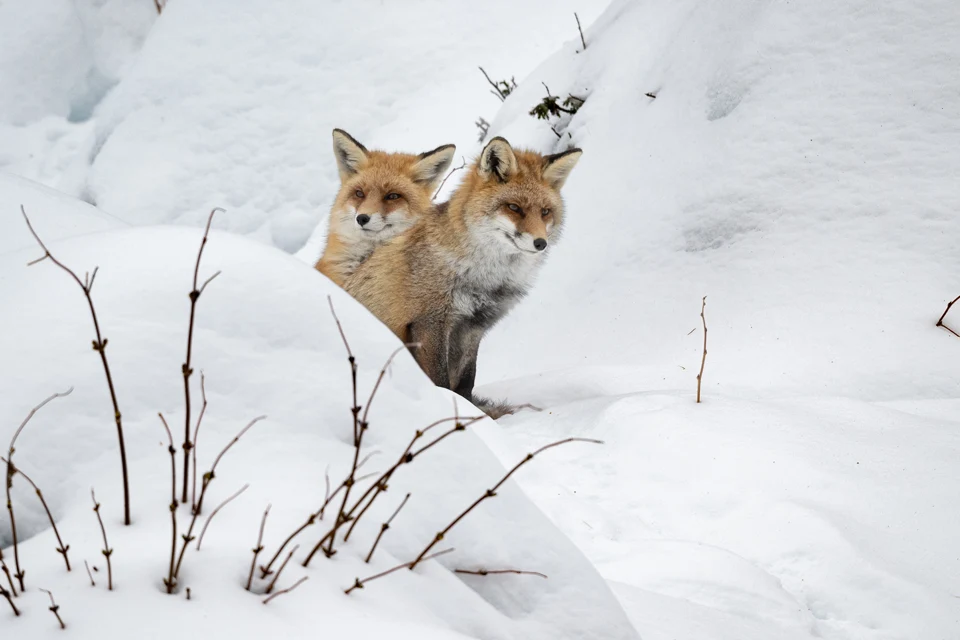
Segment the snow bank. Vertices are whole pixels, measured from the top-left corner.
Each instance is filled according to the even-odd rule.
[[[169,460],[157,410],[164,412],[176,434],[183,427],[182,362],[189,302],[187,295],[200,234],[196,229],[122,228],[84,204],[72,204],[22,181],[4,181],[2,202],[24,201],[42,233],[54,229],[73,238],[48,242],[57,257],[82,273],[99,265],[94,294],[124,421],[133,496],[133,527],[121,526],[120,471],[111,408],[98,358],[90,351],[91,324],[80,290],[51,263],[25,266],[39,251],[23,247],[23,232],[4,234],[11,242],[0,253],[0,297],[12,312],[0,316],[0,359],[17,364],[18,376],[9,378],[0,418],[0,441],[6,442],[31,406],[52,392],[74,387],[73,394],[42,409],[17,443],[17,463],[42,486],[69,547],[75,571],[66,575],[34,496],[18,481],[15,499],[29,594],[18,600],[27,613],[19,619],[0,607],[4,627],[35,638],[58,632],[36,587],[54,590],[70,629],[84,636],[98,633],[105,618],[120,628],[140,629],[144,619],[154,620],[145,637],[169,636],[174,626],[202,636],[233,630],[311,637],[320,629],[368,638],[398,624],[407,637],[542,638],[638,638],[605,583],[579,552],[510,482],[447,535],[443,544],[457,550],[412,572],[403,570],[347,597],[341,591],[355,580],[411,559],[449,522],[504,474],[504,469],[472,430],[456,434],[398,473],[347,545],[331,560],[319,556],[306,572],[297,563],[285,571],[281,585],[307,574],[309,583],[265,608],[243,588],[261,511],[272,502],[265,543],[269,552],[323,500],[325,468],[335,483],[346,474],[352,456],[349,371],[342,343],[326,307],[331,294],[359,364],[362,403],[385,359],[397,346],[394,336],[356,303],[305,264],[279,251],[219,231],[211,234],[201,272],[223,271],[199,300],[193,366],[205,374],[209,405],[198,441],[203,468],[249,419],[262,413],[270,416],[240,441],[218,467],[208,504],[215,505],[246,482],[251,489],[216,517],[199,553],[191,549],[184,562],[182,585],[191,588],[191,602],[161,593],[169,550]],[[371,410],[367,452],[379,452],[367,464],[370,470],[385,470],[418,428],[454,413],[452,394],[433,388],[406,351],[397,356]],[[90,509],[89,486],[96,486],[111,544],[116,592],[107,594],[98,531]],[[411,500],[394,522],[370,566],[362,562],[381,524],[408,491]],[[480,578],[454,575],[452,568],[517,568],[546,573],[550,579],[511,575]],[[327,528],[322,524],[302,535],[300,559]],[[82,560],[99,567],[96,590],[87,583]],[[9,544],[9,524],[2,519],[0,539]],[[4,232],[13,230],[15,217],[4,216]]]

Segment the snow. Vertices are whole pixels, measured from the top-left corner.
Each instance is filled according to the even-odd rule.
[[[39,399],[74,384],[74,394],[45,408],[23,437],[17,455],[49,496],[74,552],[102,564],[87,490],[94,483],[106,510],[119,588],[110,595],[64,573],[33,495],[17,493],[30,585],[53,587],[69,625],[96,634],[96,612],[112,599],[131,616],[254,633],[390,635],[415,637],[902,640],[960,638],[960,531],[959,340],[933,323],[960,290],[960,188],[959,15],[947,1],[816,4],[685,0],[531,3],[285,3],[283,13],[259,3],[173,0],[158,20],[120,0],[86,3],[86,46],[61,13],[22,1],[4,4],[26,24],[0,55],[2,86],[0,167],[98,205],[93,208],[14,177],[0,176],[0,300],[0,359],[17,364],[0,404],[0,442]],[[452,142],[467,159],[479,152],[473,120],[491,120],[491,133],[547,153],[578,145],[585,153],[564,188],[568,221],[531,294],[485,340],[479,357],[478,394],[539,405],[457,436],[405,471],[341,554],[281,579],[311,575],[300,590],[257,608],[242,586],[262,509],[273,503],[266,538],[274,548],[322,492],[324,468],[341,478],[350,460],[347,363],[325,305],[330,293],[361,363],[361,387],[367,389],[397,341],[347,296],[306,267],[318,256],[337,182],[329,129],[342,126],[366,145],[415,152]],[[158,594],[168,542],[169,465],[155,411],[183,420],[180,378],[190,272],[202,226],[211,207],[222,205],[202,271],[224,270],[199,303],[196,362],[207,374],[210,407],[200,444],[203,459],[258,413],[270,415],[230,452],[211,490],[214,504],[248,481],[251,489],[216,517],[201,552],[186,557],[190,604]],[[117,463],[109,404],[79,291],[48,263],[24,268],[37,254],[18,214],[21,201],[59,255],[82,270],[101,265],[95,290],[117,376],[139,502],[133,529],[119,525]],[[451,394],[432,389],[403,352],[371,412],[370,467],[383,468],[415,427],[452,412]],[[351,581],[406,560],[528,451],[569,436],[601,438],[606,445],[571,444],[550,451],[518,472],[515,484],[472,514],[444,542],[458,551],[343,597]],[[547,90],[587,98],[579,113],[546,123],[527,115]],[[31,613],[14,622],[38,637],[57,631],[40,592],[22,598]],[[369,567],[361,562],[373,537],[407,490],[413,494]],[[458,576],[447,569],[470,564],[539,570],[551,576]],[[520,87],[500,106],[475,68],[481,64],[495,79],[516,75]],[[709,342],[701,405],[694,401],[702,354],[701,299],[705,296]],[[569,13],[578,10],[588,45],[584,52]]]

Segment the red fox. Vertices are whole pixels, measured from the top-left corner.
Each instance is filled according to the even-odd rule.
[[[406,343],[419,343],[412,353],[435,384],[449,389],[472,401],[477,356],[481,337],[527,293],[549,248],[559,236],[565,214],[560,189],[583,153],[579,148],[547,156],[532,151],[514,150],[504,137],[496,137],[488,143],[450,199],[419,220],[409,231],[380,248],[346,280],[345,288],[393,330]]]
[[[433,209],[432,195],[451,162],[456,148],[452,143],[418,155],[369,150],[344,131],[333,129],[333,147],[342,184],[331,210],[326,247],[315,267],[339,286],[381,245],[409,229],[417,219]]]

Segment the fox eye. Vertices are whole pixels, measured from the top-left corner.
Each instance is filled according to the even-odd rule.
[[[513,203],[508,203],[507,206],[510,210],[516,213],[523,214],[523,212],[521,208],[517,205]]]
[[[542,217],[546,217],[550,215],[552,211],[548,208],[542,208],[541,213]]]
[[[389,194],[385,196],[384,200],[395,200],[401,198],[400,194],[396,193],[389,193]]]
[[[357,189],[355,192],[356,197],[363,199],[364,197],[364,193],[361,189]]]

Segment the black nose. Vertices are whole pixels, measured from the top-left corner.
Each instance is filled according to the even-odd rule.
[[[546,248],[547,244],[546,240],[542,238],[538,238],[534,240],[534,246],[538,251],[542,251]]]
[[[365,214],[359,214],[356,218],[357,223],[362,227],[366,225],[370,220],[370,216]]]

